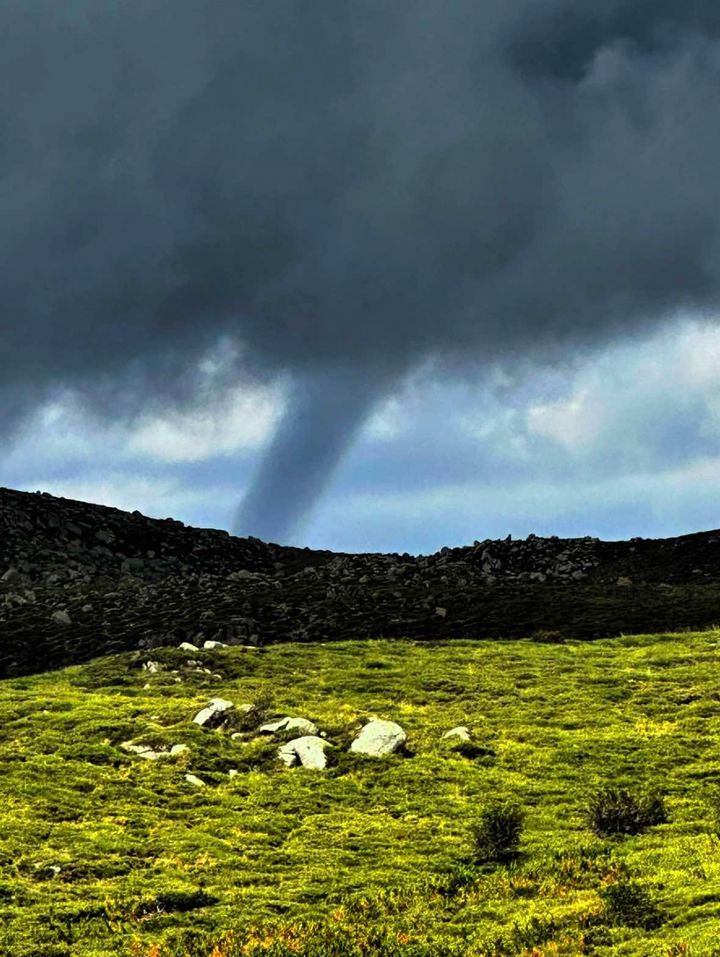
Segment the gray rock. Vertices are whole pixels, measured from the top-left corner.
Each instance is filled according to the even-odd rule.
[[[234,708],[234,704],[230,701],[220,698],[214,698],[209,702],[208,706],[197,713],[193,719],[193,722],[205,728],[216,728],[225,722]]]
[[[154,661],[148,661],[143,665],[143,669],[147,671],[152,674],[158,673],[163,670],[163,666],[160,662]]]
[[[443,740],[450,739],[455,739],[463,741],[471,741],[471,736],[469,730],[466,726],[458,726],[446,732],[443,736]]]
[[[324,752],[326,747],[330,746],[326,740],[314,735],[306,735],[293,740],[281,746],[278,750],[278,758],[289,767],[299,764],[306,768],[317,769],[324,769],[328,763]]]
[[[395,722],[384,720],[373,720],[364,726],[357,738],[352,742],[350,750],[354,752],[374,756],[380,756],[394,753],[404,745],[407,740],[407,736],[404,730]]]
[[[297,732],[302,735],[310,736],[317,735],[318,730],[315,724],[309,720],[301,717],[294,717],[286,716],[277,721],[263,725],[258,729],[261,734],[274,734],[281,731],[286,731]]]
[[[1,581],[9,585],[18,585],[23,583],[26,579],[26,577],[14,567],[9,567],[0,578]]]
[[[71,624],[71,618],[66,610],[57,610],[51,614],[51,619],[55,622],[62,625],[67,626]]]

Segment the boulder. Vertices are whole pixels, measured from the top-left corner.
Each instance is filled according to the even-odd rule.
[[[178,648],[188,651],[195,651],[199,650],[198,646],[186,641],[184,641],[178,645]]]
[[[206,640],[203,644],[203,648],[209,650],[224,648],[228,647],[228,644],[215,640]]]
[[[170,757],[176,757],[181,755],[190,751],[189,746],[185,744],[176,744],[171,747],[170,752]]]
[[[294,739],[278,748],[278,758],[289,767],[299,764],[306,768],[319,769],[324,769],[328,761],[324,752],[326,747],[330,746],[328,741],[315,735],[307,735]]]
[[[402,747],[408,739],[404,730],[395,722],[384,720],[373,720],[364,726],[356,739],[352,742],[350,750],[354,752],[374,756],[380,756],[394,753]]]
[[[205,728],[216,728],[223,724],[229,716],[229,714],[234,708],[234,704],[230,701],[220,698],[214,698],[209,702],[208,706],[197,713],[193,719],[193,722]]]
[[[71,620],[69,615],[67,611],[63,610],[57,610],[51,614],[51,619],[55,622],[62,625],[67,626],[71,624]]]
[[[277,721],[263,725],[258,729],[261,734],[274,734],[282,731],[293,732],[297,732],[301,735],[312,736],[317,735],[318,730],[315,724],[306,718],[286,716]]]
[[[201,779],[193,774],[187,773],[185,776],[185,780],[190,784],[197,787],[202,787],[206,786],[206,782]]]

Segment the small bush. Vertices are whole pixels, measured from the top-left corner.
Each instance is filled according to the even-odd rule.
[[[478,821],[474,824],[471,830],[473,840],[474,860],[478,863],[503,862],[513,858],[517,853],[521,835],[524,817],[522,809],[516,804],[510,801],[495,801],[483,807]]]
[[[602,788],[592,797],[588,809],[587,816],[589,825],[598,836],[605,837],[620,835],[635,835],[654,825],[665,823],[667,819],[666,808],[662,797],[656,793],[636,794],[623,789],[611,788]]]
[[[566,640],[566,636],[562,631],[555,629],[538,629],[533,632],[531,636],[531,641],[538,643],[557,644],[563,644]]]
[[[610,884],[601,890],[601,894],[604,904],[604,917],[610,924],[641,928],[645,930],[651,930],[658,927],[663,922],[660,913],[655,903],[645,887],[633,881],[624,880]]]
[[[133,914],[134,918],[139,918],[169,912],[186,912],[216,904],[219,899],[201,890],[195,890],[190,892],[174,891],[163,892],[151,899],[142,902],[135,907]]]
[[[711,826],[712,832],[716,835],[720,837],[720,788],[716,788],[710,795],[708,802],[709,812],[710,810]]]

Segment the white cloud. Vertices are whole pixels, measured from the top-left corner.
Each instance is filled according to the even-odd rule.
[[[142,460],[149,463],[193,463],[217,457],[227,457],[258,449],[272,433],[285,405],[285,385],[280,381],[267,386],[240,385],[218,398],[201,393],[189,407],[181,410],[171,408],[146,414],[129,422],[111,423],[98,419],[77,395],[69,392],[57,397],[39,409],[19,439],[9,450],[4,462],[14,468],[37,461],[54,462],[91,462],[110,458],[115,462]]]
[[[267,387],[236,388],[220,403],[214,402],[210,408],[196,407],[184,412],[173,411],[142,417],[128,433],[124,445],[126,453],[173,463],[195,462],[214,457],[229,457],[241,451],[260,447],[271,435],[283,410],[285,403],[284,390],[279,384]]]

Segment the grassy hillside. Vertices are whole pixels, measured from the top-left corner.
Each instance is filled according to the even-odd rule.
[[[395,641],[237,648],[192,654],[202,665],[187,664],[188,653],[173,648],[151,652],[164,669],[152,675],[141,667],[149,655],[124,655],[51,674],[0,682],[0,953],[9,957],[86,957],[110,954],[161,957],[408,955],[632,955],[692,957],[720,954],[720,843],[713,803],[720,775],[720,631],[583,643],[493,642],[414,643]],[[336,746],[328,770],[285,769],[274,759],[278,742],[258,737],[241,716],[233,730],[206,731],[191,722],[196,711],[218,694],[237,703],[258,702],[267,716],[300,715],[314,720]],[[598,837],[585,818],[588,801],[607,782],[664,794],[669,821],[628,837]],[[526,815],[518,856],[480,864],[471,831],[485,805],[497,796],[515,801]],[[369,715],[397,720],[408,732],[410,755],[374,759],[346,753],[351,736]],[[190,749],[179,757],[148,761],[119,747],[127,739],[159,748],[181,743]],[[469,725],[475,745],[457,750],[441,738],[454,725]],[[189,772],[206,783],[203,787],[185,780]]]

